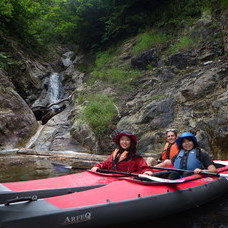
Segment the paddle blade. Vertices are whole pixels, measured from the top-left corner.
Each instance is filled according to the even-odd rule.
[[[216,160],[212,161],[216,164],[225,165],[223,166],[228,166],[228,161]]]
[[[145,174],[139,174],[138,176],[139,178],[143,178],[149,180],[163,183],[172,184],[176,184],[185,182],[187,180],[171,180],[157,177],[153,176],[143,175]]]
[[[66,172],[70,170],[87,170],[91,168],[86,167],[78,167],[66,165],[57,163],[52,163],[52,164],[54,167],[56,171],[62,172]]]
[[[52,164],[56,171],[61,172],[66,172],[72,169],[72,166],[69,166],[57,163],[52,163]]]

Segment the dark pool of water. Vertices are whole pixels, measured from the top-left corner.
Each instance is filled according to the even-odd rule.
[[[60,172],[57,170],[55,168],[52,164],[53,162],[67,165],[72,164],[70,161],[52,159],[47,157],[47,158],[43,157],[27,156],[18,158],[18,156],[7,156],[3,157],[0,157],[0,182],[5,183],[3,182],[22,181],[36,179],[47,178],[64,175],[75,172],[77,171],[72,171]],[[80,161],[76,162],[73,163],[73,164],[78,167],[91,167],[93,163],[91,163]]]

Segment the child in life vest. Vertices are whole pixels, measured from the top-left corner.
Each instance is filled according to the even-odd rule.
[[[192,170],[196,174],[198,174],[203,171],[215,173],[217,172],[217,170],[211,158],[208,153],[205,152],[200,150],[196,137],[192,133],[188,132],[184,132],[176,141],[176,142],[179,148],[179,153],[171,159],[165,160],[163,163],[156,165],[160,167],[169,166],[173,165],[176,169]],[[169,174],[168,179],[175,179],[186,176],[191,175],[191,173],[189,172],[181,172],[173,171]]]

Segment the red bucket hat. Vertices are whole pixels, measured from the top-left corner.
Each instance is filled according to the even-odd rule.
[[[114,141],[117,145],[119,145],[119,141],[120,137],[124,135],[130,137],[136,144],[137,142],[137,137],[130,132],[131,131],[125,130],[121,130],[123,131],[119,131],[121,132],[115,136]]]

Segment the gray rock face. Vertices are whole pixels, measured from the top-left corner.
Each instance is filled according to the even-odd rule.
[[[214,22],[211,17],[203,17],[194,25],[185,29],[184,33],[188,33],[191,38],[199,38],[200,44],[196,47],[185,50],[180,50],[168,57],[166,50],[153,47],[137,56],[132,56],[131,49],[135,40],[129,41],[123,48],[119,61],[122,66],[131,66],[138,69],[142,69],[140,78],[132,84],[133,92],[129,91],[127,95],[118,93],[117,88],[111,88],[116,99],[116,104],[121,115],[113,121],[113,130],[120,129],[128,129],[137,134],[138,140],[138,151],[142,153],[151,153],[156,154],[162,151],[165,138],[165,129],[170,128],[176,128],[180,133],[191,130],[195,132],[201,146],[217,158],[228,158],[228,58],[224,54],[227,50],[227,10],[222,15],[216,16],[220,26],[214,26]],[[44,150],[43,146],[52,150],[62,150],[67,149],[72,150],[73,144],[82,151],[86,150],[94,152],[100,152],[98,140],[88,125],[80,122],[79,118],[82,108],[76,101],[72,100],[69,109],[52,119],[47,126],[34,149]],[[1,71],[0,84],[0,102],[1,106],[0,113],[0,145],[12,148],[21,144],[37,130],[37,124],[31,111],[21,97],[16,93],[13,85],[5,74]],[[70,66],[66,65],[63,73],[66,92],[68,94],[75,90],[75,96],[81,92],[88,93],[91,89],[94,93],[107,90],[107,86],[98,81],[93,85],[92,89],[85,85],[85,80],[89,75],[77,71],[74,67],[83,59],[80,55],[73,60],[69,52],[66,57],[71,59]],[[29,72],[36,87],[42,87],[42,80],[39,76],[43,69],[39,63],[32,63]],[[103,141],[105,142],[104,149],[111,148],[112,142],[108,135]],[[152,66],[152,69],[147,69],[148,64]]]
[[[195,132],[201,146],[216,157],[223,159],[228,157],[228,133],[227,129],[228,123],[228,76],[228,59],[223,54],[227,44],[226,39],[227,29],[225,15],[227,15],[227,10],[221,16],[220,24],[221,28],[214,26],[212,18],[204,15],[195,25],[185,30],[192,38],[200,40],[200,45],[188,50],[182,50],[177,53],[171,55],[165,60],[161,50],[160,53],[161,58],[157,66],[151,72],[147,72],[139,84],[141,89],[137,88],[137,93],[122,106],[122,110],[128,108],[127,115],[123,117],[117,124],[117,129],[127,128],[136,133],[139,139],[138,148],[138,152],[147,152],[156,153],[162,151],[165,139],[164,134],[166,128],[176,128],[180,133],[191,130]],[[133,58],[132,63],[141,63],[144,55]],[[140,60],[140,62],[135,61]]]
[[[178,53],[173,55],[169,57],[168,63],[169,65],[173,65],[180,69],[185,69],[189,66],[193,66],[197,64],[198,60],[194,54],[193,54],[189,52],[190,53]]]
[[[73,57],[75,53],[72,51],[67,51],[69,52],[64,53],[61,58],[62,62],[64,66],[64,67],[68,67],[73,64]]]
[[[1,106],[0,111],[0,146],[7,148],[13,148],[18,146],[24,143],[26,139],[33,134],[36,130],[38,125],[36,120],[32,112],[28,106],[25,102],[14,89],[11,82],[8,79],[2,70],[0,73],[0,102]]]
[[[155,67],[158,65],[159,57],[158,50],[156,49],[153,49],[146,51],[133,58],[132,57],[131,64],[134,68],[143,69],[147,69],[147,67],[149,64]]]

